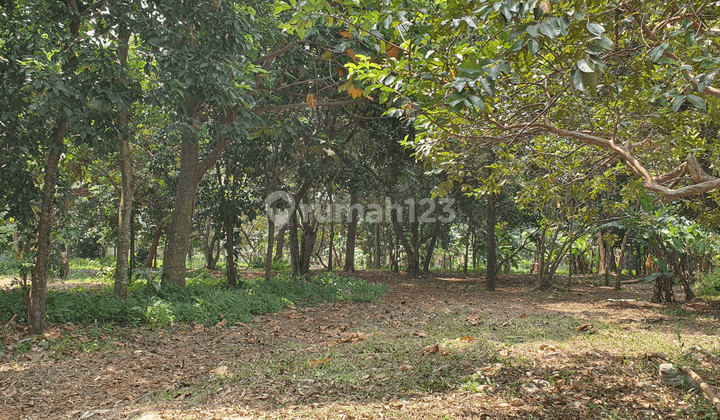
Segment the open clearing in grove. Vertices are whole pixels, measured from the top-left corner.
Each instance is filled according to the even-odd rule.
[[[360,271],[354,276],[388,284],[388,294],[378,302],[325,304],[317,307],[294,307],[275,314],[255,317],[252,323],[210,327],[176,324],[166,329],[136,329],[106,326],[52,325],[42,339],[24,333],[25,325],[5,325],[6,354],[0,357],[1,419],[169,419],[320,418],[343,419],[488,418],[567,419],[590,418],[711,418],[714,414],[704,395],[683,383],[679,388],[668,385],[658,377],[658,359],[646,357],[648,352],[662,352],[678,365],[689,365],[712,385],[720,379],[717,361],[692,348],[696,345],[712,352],[719,352],[717,303],[697,300],[691,303],[650,304],[651,285],[634,284],[619,292],[603,285],[601,277],[579,278],[569,290],[536,291],[532,276],[500,276],[498,292],[484,292],[481,277],[446,273],[415,279],[380,271]]]

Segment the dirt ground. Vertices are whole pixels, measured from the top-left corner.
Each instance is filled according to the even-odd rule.
[[[304,308],[289,308],[281,313],[257,316],[252,323],[226,326],[176,325],[163,330],[51,325],[44,337],[29,336],[21,325],[3,325],[6,354],[0,357],[0,419],[196,419],[307,418],[359,419],[364,418],[494,418],[559,418],[697,418],[710,412],[699,392],[667,385],[657,375],[658,360],[646,358],[645,348],[651,349],[656,338],[669,353],[687,351],[693,344],[718,353],[718,304],[702,302],[662,304],[650,303],[651,285],[633,284],[619,292],[601,285],[600,280],[582,279],[568,290],[537,291],[530,276],[500,276],[496,293],[484,291],[482,277],[447,273],[416,279],[381,271],[360,271],[355,276],[388,284],[388,293],[380,302],[364,303],[347,302]],[[294,376],[289,367],[316,354],[330,354],[326,359],[309,360],[311,365],[327,363],[374,339],[379,346],[415,346],[427,349],[444,330],[461,342],[473,340],[484,333],[472,351],[487,352],[488,357],[436,353],[423,357],[414,347],[410,358],[388,367],[388,371],[361,376],[357,386]],[[432,359],[441,374],[450,367],[468,378],[483,378],[470,386],[449,385],[428,391],[419,389],[400,391],[385,386],[410,372],[425,357]],[[712,386],[720,376],[717,361],[698,355],[692,361]],[[254,369],[263,364],[278,376],[259,377]],[[24,345],[26,353],[16,353]]]

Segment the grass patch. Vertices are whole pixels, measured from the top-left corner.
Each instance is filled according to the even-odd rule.
[[[322,274],[312,277],[294,278],[290,276],[279,276],[267,281],[256,279],[246,281],[242,289],[230,289],[223,280],[209,276],[202,270],[198,270],[195,277],[187,280],[186,288],[170,285],[164,289],[160,289],[158,275],[139,275],[131,285],[128,297],[125,301],[113,296],[110,286],[94,291],[79,287],[66,292],[48,291],[46,303],[46,312],[49,323],[60,323],[71,322],[84,324],[109,323],[134,326],[148,323],[161,328],[173,322],[194,322],[210,325],[225,320],[230,323],[250,320],[253,315],[279,311],[288,306],[316,304],[322,302],[347,301],[374,301],[385,293],[386,286],[369,283],[362,280],[331,274]],[[7,320],[14,316],[21,322],[25,321],[26,314],[21,305],[21,292],[15,289],[7,292],[0,292],[0,319]]]
[[[358,343],[341,343],[330,349],[294,355],[292,351],[285,351],[268,354],[258,363],[241,365],[229,379],[239,385],[249,385],[261,378],[272,384],[270,390],[279,393],[293,389],[297,403],[321,400],[335,400],[339,397],[350,395],[360,400],[402,398],[460,386],[477,368],[496,360],[495,348],[486,341],[478,340],[461,349],[451,349],[449,355],[420,356],[418,352],[431,341],[407,337],[394,338],[377,331],[368,339]]]

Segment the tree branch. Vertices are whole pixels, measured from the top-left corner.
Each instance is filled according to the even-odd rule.
[[[290,104],[274,106],[262,108],[256,108],[251,111],[256,114],[268,112],[279,112],[287,110],[306,108],[308,107],[307,103],[297,103],[293,104]],[[365,102],[364,100],[348,99],[349,100],[328,101],[330,102],[317,103],[317,107],[330,107],[360,104]]]
[[[664,195],[667,201],[671,201],[682,197],[699,194],[720,188],[720,178],[712,177],[704,172],[693,155],[688,154],[685,163],[672,172],[655,177],[640,163],[630,151],[628,145],[617,144],[607,139],[576,131],[565,130],[549,124],[536,123],[531,126],[563,137],[575,139],[587,144],[611,150],[621,157],[632,171],[636,177],[643,179],[645,187],[649,190]],[[675,189],[666,187],[660,184],[674,179],[670,176],[676,174],[676,178],[686,172],[690,174],[695,184]],[[510,126],[505,128],[525,128],[525,124]]]

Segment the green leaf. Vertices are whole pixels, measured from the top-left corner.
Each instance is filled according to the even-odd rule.
[[[692,95],[687,95],[686,98],[695,108],[702,110],[706,110],[706,105],[704,100],[698,96],[694,95],[690,94]]]
[[[613,46],[613,42],[607,36],[603,36],[595,41],[602,48],[607,51],[612,50]]]
[[[538,29],[536,25],[529,25],[526,29],[527,33],[531,35],[534,38],[536,38],[538,34]]]
[[[603,26],[599,24],[595,23],[590,23],[588,24],[587,25],[587,30],[592,34],[598,36],[602,36],[605,32],[605,30]]]
[[[587,73],[594,73],[594,70],[592,66],[588,63],[587,63],[585,59],[582,59],[578,61],[577,66],[582,72]]]
[[[474,107],[479,110],[484,110],[485,106],[485,105],[484,101],[480,98],[474,95],[469,95],[468,98]]]
[[[528,43],[529,50],[532,55],[538,54],[537,53],[539,49],[539,44],[537,40],[533,39]]]
[[[576,89],[580,90],[581,91],[585,91],[585,87],[582,76],[582,72],[578,70],[573,70],[573,83]]]
[[[669,43],[663,43],[654,48],[651,53],[651,59],[653,62],[657,62],[662,55],[664,54],[665,50],[669,47]]]
[[[678,112],[678,111],[682,105],[686,97],[683,95],[681,95],[677,97],[676,98],[673,102],[672,108],[674,112]]]

